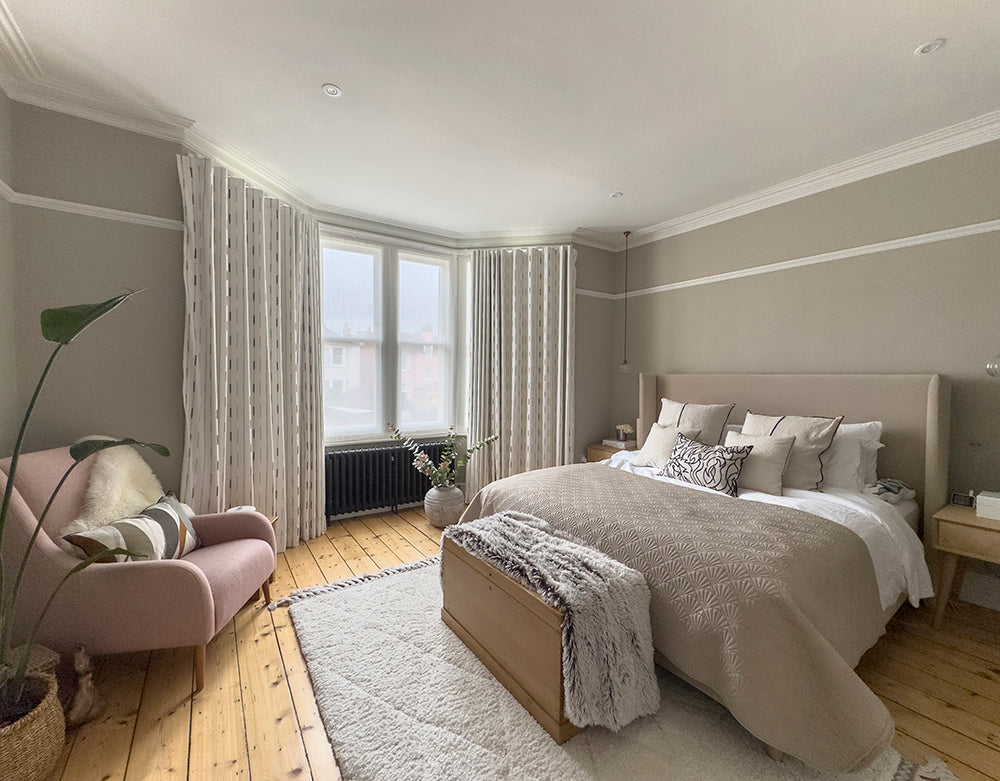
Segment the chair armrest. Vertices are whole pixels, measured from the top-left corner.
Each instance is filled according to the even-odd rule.
[[[216,615],[213,595],[207,577],[198,567],[185,560],[163,560],[95,564],[72,576],[59,594],[46,618],[44,637],[60,650],[72,649],[78,643],[99,654],[207,643],[215,634]],[[39,595],[47,598],[49,590],[44,588]]]
[[[268,518],[259,512],[249,511],[240,511],[199,515],[192,517],[191,522],[202,545],[208,546],[230,541],[249,538],[256,538],[267,542],[276,554],[276,544],[274,530]]]

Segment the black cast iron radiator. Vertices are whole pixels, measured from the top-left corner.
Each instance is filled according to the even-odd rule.
[[[413,456],[409,450],[398,446],[388,446],[327,452],[325,457],[326,515],[331,516],[384,508],[390,508],[395,511],[399,505],[420,502],[430,487],[430,480],[412,466]],[[439,462],[444,442],[420,444],[433,463]]]

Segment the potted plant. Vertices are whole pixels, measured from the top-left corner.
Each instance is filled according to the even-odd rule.
[[[30,672],[29,662],[35,638],[47,611],[59,590],[69,577],[94,563],[100,554],[82,561],[65,576],[52,593],[33,624],[26,643],[13,648],[13,636],[20,584],[32,550],[55,497],[68,476],[85,459],[98,451],[123,445],[148,447],[160,455],[169,456],[169,451],[161,445],[122,439],[118,440],[85,440],[69,448],[73,462],[55,488],[38,520],[16,572],[5,571],[4,560],[0,557],[0,778],[10,781],[32,781],[45,778],[51,771],[62,749],[65,726],[54,677]],[[88,326],[118,306],[134,293],[130,293],[96,304],[46,309],[41,314],[42,337],[56,345],[43,371],[23,417],[12,455],[0,510],[0,548],[9,511],[18,461],[21,454],[25,433],[40,392],[58,353]],[[120,548],[113,552],[131,555]]]
[[[442,528],[457,521],[464,508],[465,501],[463,492],[455,485],[457,470],[467,464],[474,454],[499,438],[495,435],[484,438],[461,453],[457,444],[457,434],[454,427],[450,428],[445,440],[445,445],[439,462],[435,464],[419,444],[409,437],[405,437],[397,427],[390,423],[388,427],[392,438],[402,442],[415,456],[413,463],[414,468],[429,478],[432,486],[425,495],[424,506],[427,517],[434,526]]]

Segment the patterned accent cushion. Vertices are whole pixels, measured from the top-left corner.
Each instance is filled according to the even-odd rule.
[[[735,405],[731,404],[715,404],[711,405],[676,402],[666,398],[661,398],[661,411],[657,422],[661,425],[672,425],[684,429],[695,429],[701,432],[696,440],[708,445],[717,445],[722,441],[723,429]]]
[[[174,496],[167,495],[135,516],[117,520],[106,526],[78,533],[67,535],[63,538],[77,548],[81,559],[105,553],[98,561],[105,563],[130,559],[137,560],[155,560],[180,558],[195,549],[199,543],[188,514]],[[116,548],[126,549],[135,556],[109,553]]]
[[[784,487],[808,490],[816,490],[822,485],[824,478],[821,456],[827,451],[844,416],[833,418],[826,417],[776,416],[759,415],[748,411],[741,433],[749,435],[763,435],[795,438],[782,481]]]
[[[739,487],[763,492],[778,496],[782,495],[782,478],[795,438],[789,437],[752,436],[732,431],[726,433],[726,447],[752,446],[753,450],[743,465],[738,481]]]
[[[690,439],[679,433],[671,456],[661,473],[669,477],[725,493],[736,497],[738,481],[744,462],[753,449],[753,445],[734,447],[705,445]]]
[[[696,440],[700,433],[699,429],[681,428],[674,426],[664,426],[658,423],[654,422],[651,427],[642,448],[637,452],[632,461],[633,465],[652,467],[662,470],[672,453],[678,432],[683,433],[687,438]]]

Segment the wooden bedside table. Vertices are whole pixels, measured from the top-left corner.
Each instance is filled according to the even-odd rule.
[[[589,445],[588,444],[586,454],[587,462],[595,462],[604,460],[610,458],[613,454],[624,451],[622,448],[616,448],[598,443]]]
[[[937,527],[933,546],[944,553],[941,561],[937,595],[933,623],[934,628],[939,628],[955,583],[955,577],[960,558],[968,557],[1000,564],[1000,521],[978,517],[974,508],[948,504],[933,516]]]

